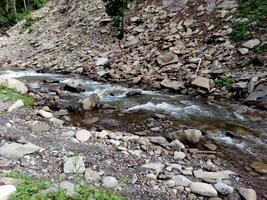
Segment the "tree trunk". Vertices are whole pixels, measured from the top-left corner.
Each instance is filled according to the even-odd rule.
[[[24,8],[25,11],[27,9],[27,5],[26,0],[23,0]]]
[[[15,15],[16,20],[18,23],[17,15],[16,2],[16,0],[13,0],[13,7]]]

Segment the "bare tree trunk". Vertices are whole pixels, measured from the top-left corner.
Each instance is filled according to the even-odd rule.
[[[16,0],[13,0],[13,7],[16,19],[17,23],[18,22],[17,15],[16,2]]]
[[[26,0],[23,0],[24,8],[25,11],[27,9],[27,5]]]

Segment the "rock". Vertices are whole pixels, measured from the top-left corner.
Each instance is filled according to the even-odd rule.
[[[49,119],[49,121],[60,126],[63,126],[65,122],[64,121],[54,117],[53,117]]]
[[[168,146],[175,150],[180,151],[183,149],[185,149],[185,147],[183,143],[182,143],[177,139],[173,141],[168,145]]]
[[[249,166],[252,168],[257,172],[263,174],[267,174],[267,164],[261,161],[255,161]]]
[[[96,62],[96,66],[105,66],[109,64],[109,59],[106,57],[100,57],[102,58],[98,58]]]
[[[158,163],[148,163],[141,166],[143,168],[155,170],[157,173],[161,172],[164,167],[164,164]]]
[[[90,168],[87,168],[85,172],[85,180],[91,182],[98,182],[101,178],[98,172],[95,171]]]
[[[115,177],[109,176],[107,176],[103,178],[102,181],[102,186],[105,188],[114,188],[118,186],[118,181]]]
[[[68,158],[64,161],[64,165],[63,169],[64,173],[84,173],[85,171],[85,165],[83,159],[83,157],[81,156],[73,156]]]
[[[5,157],[3,158],[13,159],[17,159],[21,158],[26,155],[34,153],[42,149],[41,147],[34,145],[30,143],[25,144],[13,143],[5,143],[0,149],[0,156]]]
[[[132,90],[126,93],[126,95],[127,97],[134,96],[142,94],[142,90]]]
[[[190,189],[192,193],[193,191],[193,193],[208,197],[214,197],[218,195],[216,190],[214,189],[212,185],[206,183],[200,182],[193,182],[192,184],[191,182]]]
[[[252,49],[260,44],[260,41],[257,39],[252,39],[242,44],[242,46],[247,48]]]
[[[65,85],[63,88],[64,90],[76,93],[83,92],[85,91],[85,88],[84,88],[79,80],[67,79],[69,80],[64,81]]]
[[[260,107],[262,107],[267,109],[267,82],[260,84],[255,88],[253,92],[251,92],[247,98],[244,101],[246,104],[253,105]]]
[[[100,102],[100,98],[97,94],[94,94],[90,95],[90,96],[86,98],[82,101],[84,111],[85,110],[91,110],[95,109],[99,104]]]
[[[215,189],[220,193],[224,195],[227,195],[233,193],[233,188],[222,182],[217,182],[214,186]]]
[[[82,129],[82,130],[77,131],[75,135],[76,138],[81,142],[85,142],[92,136],[91,132],[87,131],[89,130]]]
[[[44,110],[39,110],[38,113],[39,115],[47,119],[49,119],[53,117],[53,114]]]
[[[232,87],[237,90],[240,89],[238,90],[242,89],[246,89],[248,84],[247,82],[243,81],[239,81],[239,82],[232,84]]]
[[[228,179],[230,178],[229,175],[234,174],[236,173],[233,172],[228,170],[215,172],[210,172],[204,171],[201,169],[197,170],[196,170],[193,172],[195,177],[197,178],[206,179],[213,179],[219,181],[223,180],[224,179]]]
[[[54,184],[49,188],[46,190],[40,193],[46,194],[49,193],[53,193],[59,191],[60,189],[66,191],[66,194],[70,196],[74,196],[76,194],[75,189],[75,188],[74,184],[68,181],[63,181],[57,184]]]
[[[150,142],[155,144],[162,145],[163,146],[168,144],[168,140],[167,142],[166,138],[159,136],[155,137],[150,137]]]
[[[216,151],[217,150],[217,146],[215,144],[208,142],[209,143],[205,143],[204,146],[208,149],[212,151]]]
[[[199,143],[200,139],[202,136],[202,132],[200,130],[194,129],[187,129],[185,130],[184,131],[184,137],[183,139],[187,142],[191,144],[195,144]]]
[[[257,198],[257,196],[255,190],[251,189],[248,189],[240,187],[239,189],[238,187],[238,191],[242,197],[246,200],[256,200]]]
[[[246,48],[241,48],[240,47],[239,52],[243,55],[247,54],[249,50]]]
[[[182,175],[175,175],[177,176],[173,176],[172,179],[173,180],[175,181],[176,186],[182,186],[187,187],[193,182],[186,177]]]
[[[174,154],[174,159],[179,159],[177,160],[182,159],[184,159],[186,155],[184,155],[186,154],[180,151],[175,151]]]
[[[177,63],[179,60],[177,55],[172,53],[165,53],[167,54],[162,54],[158,56],[157,60],[159,64],[159,65],[163,66],[175,63]]]
[[[13,89],[20,93],[25,94],[28,92],[28,88],[25,85],[25,84],[18,80],[10,78],[4,75],[1,75],[0,78],[0,85],[4,86],[10,89]]]
[[[208,78],[202,77],[198,77],[194,79],[191,83],[191,84],[199,87],[204,88],[210,91],[214,86],[214,84],[213,80],[212,80]]]
[[[8,110],[8,112],[12,112],[18,109],[19,108],[24,106],[24,104],[22,100],[17,100]]]
[[[160,84],[164,87],[175,90],[179,91],[180,90],[185,88],[184,85],[184,83],[180,81],[172,81],[168,79],[164,79]]]
[[[40,122],[33,122],[33,125],[32,123],[31,128],[32,132],[36,132],[38,133],[45,132],[50,130],[50,125],[46,124],[48,123]]]
[[[13,185],[4,185],[0,186],[0,200],[8,200],[10,196],[16,192],[16,187]]]

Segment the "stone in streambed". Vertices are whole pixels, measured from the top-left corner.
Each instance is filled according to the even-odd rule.
[[[239,189],[238,187],[238,191],[242,197],[246,200],[256,200],[257,198],[257,196],[255,190],[251,189],[248,189],[240,187]]]
[[[177,176],[173,176],[172,179],[175,182],[176,186],[183,186],[187,187],[193,182],[186,177],[182,175],[175,175]]]
[[[192,193],[193,191],[193,193],[208,197],[214,197],[218,195],[217,192],[212,185],[206,183],[200,182],[193,182],[192,184],[191,182],[190,189]]]
[[[19,108],[24,106],[24,104],[22,100],[17,100],[8,110],[8,112],[12,112],[18,109]]]
[[[222,182],[217,182],[214,186],[215,189],[220,193],[224,195],[227,195],[233,193],[233,188]]]
[[[208,78],[202,77],[198,77],[194,79],[191,83],[191,84],[199,87],[204,88],[208,90],[210,90],[215,86],[213,80]]]
[[[95,109],[99,104],[100,102],[100,98],[97,94],[93,94],[83,100],[82,103],[84,111],[85,110],[91,110]]]
[[[92,136],[91,132],[87,131],[89,130],[82,129],[82,130],[77,131],[75,135],[76,138],[81,142],[85,142]]]
[[[39,110],[38,113],[39,115],[47,119],[49,119],[53,117],[53,114],[44,110]]]
[[[257,39],[253,39],[249,40],[246,42],[242,44],[242,46],[247,48],[252,49],[260,44],[260,41]]]
[[[4,186],[0,186],[0,200],[8,200],[10,196],[16,192],[16,187],[13,185],[2,185]]]

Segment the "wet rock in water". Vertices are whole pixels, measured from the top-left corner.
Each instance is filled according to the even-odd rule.
[[[214,197],[218,195],[217,192],[212,185],[206,183],[200,182],[193,182],[192,184],[191,182],[190,188],[191,192],[204,196],[209,197]]]
[[[241,196],[246,200],[256,200],[257,198],[257,196],[255,190],[251,189],[248,189],[240,187],[239,189],[238,187],[238,191]]]
[[[4,75],[1,75],[0,78],[0,85],[4,86],[10,89],[13,89],[20,93],[25,94],[28,92],[28,88],[25,85],[25,84],[18,80],[11,78],[8,77]]]
[[[83,100],[82,103],[84,111],[85,110],[91,110],[95,109],[99,104],[100,102],[100,98],[97,94],[93,94]]]
[[[177,63],[179,60],[177,55],[172,53],[165,53],[167,54],[162,54],[158,56],[157,60],[160,65],[163,66],[175,63]]]
[[[177,176],[173,176],[172,179],[175,182],[176,186],[182,186],[187,187],[193,182],[186,177],[182,175],[175,175]]]
[[[138,95],[139,95],[143,92],[140,90],[132,90],[126,93],[127,98],[128,97]]]
[[[202,77],[198,77],[194,79],[191,83],[191,84],[199,87],[204,88],[210,91],[215,85],[214,84],[213,80],[208,78]]]
[[[25,144],[13,143],[5,143],[0,149],[0,156],[5,157],[3,158],[13,159],[17,159],[21,158],[26,155],[34,153],[42,149],[41,147],[34,145],[30,143]]]
[[[105,188],[114,188],[118,186],[118,181],[115,177],[109,176],[107,176],[103,178],[102,181],[102,186]]]
[[[76,138],[81,142],[85,142],[92,136],[91,132],[87,131],[89,130],[82,129],[82,130],[77,131],[75,135]]]
[[[12,112],[18,109],[19,108],[24,106],[24,104],[22,100],[17,100],[8,110],[8,112]]]
[[[70,80],[68,80],[64,82],[65,84],[65,86],[63,88],[64,90],[76,93],[83,92],[85,91],[85,89],[82,85],[80,81],[78,80],[68,79]]]
[[[160,85],[167,88],[175,90],[177,90],[177,91],[185,88],[184,85],[184,83],[180,81],[173,81],[168,79],[164,79],[164,80],[160,82]]]
[[[260,41],[257,39],[252,39],[242,44],[242,46],[247,48],[252,49],[260,44]]]
[[[193,172],[195,177],[197,178],[206,179],[213,179],[219,181],[223,180],[224,179],[229,179],[231,174],[235,174],[235,173],[229,170],[214,172],[203,171],[202,169],[198,169],[200,170],[196,170]]]
[[[84,173],[85,171],[85,165],[83,159],[83,157],[81,156],[73,156],[68,158],[64,161],[64,165],[63,169],[64,173]]]
[[[0,187],[0,200],[8,200],[12,194],[14,194],[16,191],[16,187],[13,185],[3,185],[1,186]]]
[[[233,193],[233,188],[222,182],[217,182],[214,186],[215,189],[220,193],[224,195],[227,195]]]
[[[84,124],[88,125],[92,125],[98,122],[99,120],[99,118],[97,117],[93,117],[91,118],[86,119],[82,122],[84,122]]]

